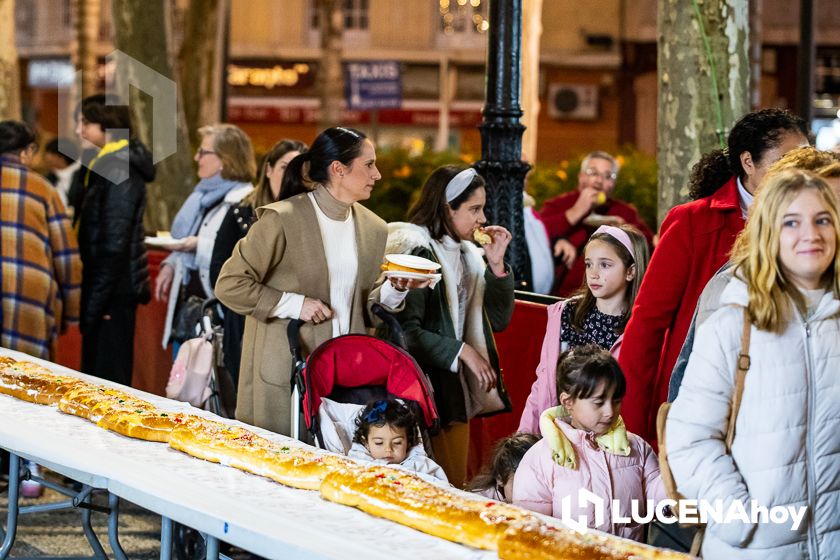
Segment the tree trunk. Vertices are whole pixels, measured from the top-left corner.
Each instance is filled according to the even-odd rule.
[[[192,151],[187,134],[182,106],[175,102],[177,89],[169,56],[166,30],[169,24],[164,2],[143,0],[112,0],[115,45],[120,51],[116,71],[123,92],[128,91],[128,83],[135,87],[130,89],[130,102],[135,133],[153,152],[157,173],[155,182],[149,185],[145,223],[148,230],[168,230],[175,214],[192,189],[195,179],[191,157]]]
[[[660,224],[671,207],[686,201],[688,197],[688,177],[691,168],[703,154],[721,146],[735,121],[749,110],[749,52],[748,3],[741,0],[684,0],[658,0],[658,73],[659,85],[658,118],[658,217]],[[707,54],[701,29],[705,29],[711,58]],[[694,7],[698,6],[701,18],[699,24]]]
[[[191,0],[185,15],[183,42],[178,52],[178,66],[177,71],[191,146],[197,147],[200,143],[198,132],[199,127],[219,122],[221,118],[222,80],[223,39],[228,0]]]
[[[76,30],[74,54],[75,58],[75,66],[81,73],[81,99],[97,93],[98,88],[97,64],[98,65],[96,48],[98,44],[100,23],[100,10],[101,0],[74,0],[75,6],[75,22]]]
[[[19,120],[21,116],[20,93],[20,80],[18,64],[18,59],[15,40],[15,0],[0,0],[0,120],[12,119]]]
[[[344,82],[342,69],[343,47],[343,0],[317,0],[321,38],[321,57],[318,78],[321,110],[318,125],[320,130],[341,124],[341,104],[344,97]]]
[[[540,42],[543,29],[542,24],[542,16],[543,0],[523,0],[522,11],[522,101],[523,116],[521,122],[525,127],[522,142],[522,158],[526,161],[535,162],[537,158],[537,128],[540,109],[539,92],[540,57]]]

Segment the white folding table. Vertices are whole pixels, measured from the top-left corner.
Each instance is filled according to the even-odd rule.
[[[419,560],[497,558],[494,553],[452,543],[354,509],[323,500],[318,492],[293,489],[245,472],[194,458],[161,444],[133,439],[102,429],[83,419],[61,413],[55,408],[23,402],[6,395],[0,395],[0,445],[15,455],[34,461],[93,488],[108,490],[115,519],[117,496],[163,516],[161,558],[169,559],[171,551],[171,521],[177,522],[202,532],[207,538],[207,558],[217,558],[220,540],[267,558],[382,559],[408,558]],[[188,405],[103,381],[42,360],[0,348],[0,355],[37,362],[60,374],[72,375],[90,382],[113,386],[149,401],[161,409],[212,416]],[[234,425],[244,426],[264,437],[297,445],[301,442],[233,421],[219,419]],[[115,521],[110,540],[119,559],[120,551]],[[14,527],[8,527],[7,533],[13,534]]]

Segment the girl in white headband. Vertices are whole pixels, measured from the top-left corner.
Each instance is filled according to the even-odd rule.
[[[428,375],[434,388],[436,405],[441,418],[442,430],[432,441],[436,461],[443,467],[450,482],[459,487],[465,482],[470,419],[476,415],[510,410],[510,403],[503,385],[492,333],[506,328],[512,314],[514,284],[513,275],[503,260],[511,235],[504,227],[486,225],[484,210],[486,196],[484,179],[472,169],[449,165],[437,169],[428,177],[417,202],[409,212],[410,223],[390,223],[387,253],[406,253],[421,256],[440,263],[442,280],[436,287],[411,291],[405,299],[405,311],[398,315],[405,333],[410,352]],[[479,230],[491,237],[482,251],[473,240]]]
[[[556,405],[556,370],[560,353],[584,344],[596,344],[618,357],[624,329],[630,316],[631,310],[649,259],[647,242],[640,231],[630,225],[614,226],[603,225],[594,232],[584,248],[586,271],[584,282],[577,295],[548,307],[548,322],[537,373],[519,425],[519,432],[539,433],[539,418],[543,411]]]

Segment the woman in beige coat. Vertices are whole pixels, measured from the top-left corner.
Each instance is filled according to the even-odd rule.
[[[394,310],[401,309],[407,288],[416,286],[405,279],[397,279],[376,288],[388,233],[385,222],[357,202],[369,198],[375,182],[382,177],[376,167],[374,145],[360,131],[342,127],[326,129],[318,136],[309,151],[294,158],[288,165],[283,181],[283,190],[291,189],[301,194],[256,210],[259,218],[222,268],[215,289],[217,297],[233,311],[246,315],[236,413],[236,419],[286,435],[290,435],[290,375],[292,363],[286,332],[290,319],[301,319],[307,323],[300,330],[302,350],[305,356],[328,339],[348,333],[364,333],[373,323],[368,311],[368,300],[377,301]],[[305,186],[308,180],[316,185],[311,193]]]

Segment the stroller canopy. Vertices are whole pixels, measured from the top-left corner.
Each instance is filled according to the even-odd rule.
[[[314,417],[318,414],[322,397],[329,397],[336,387],[349,388],[367,386],[380,386],[395,397],[416,402],[422,411],[425,428],[430,429],[437,424],[438,416],[434,403],[430,384],[415,360],[405,351],[383,340],[364,335],[346,335],[327,341],[309,355],[303,374],[306,391],[304,399],[304,414],[307,426],[311,427]]]

